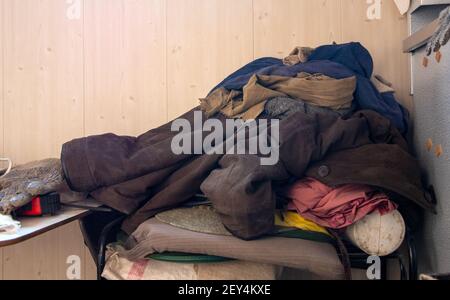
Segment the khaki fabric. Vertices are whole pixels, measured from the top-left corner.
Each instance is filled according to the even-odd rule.
[[[392,88],[392,83],[391,83],[385,79],[380,75],[374,75],[371,80],[374,85],[378,91],[380,93],[395,92],[395,89]]]
[[[308,59],[311,54],[315,49],[314,48],[306,47],[296,47],[290,52],[289,56],[285,57],[283,60],[283,64],[286,65],[290,66],[295,65],[301,63],[305,63]]]
[[[163,223],[156,219],[152,218],[141,224],[128,241],[126,246],[129,250],[123,252],[119,255],[132,261],[144,258],[149,255],[154,253],[175,252],[201,254],[231,258],[239,260],[294,268],[310,272],[322,278],[331,279],[344,279],[344,270],[333,245],[326,243],[315,242],[306,240],[276,237],[268,237],[250,241],[244,241],[232,236],[221,236],[195,232],[179,228]]]
[[[229,91],[223,88],[217,89],[206,98],[201,99],[201,108],[209,118],[220,111],[227,117],[232,118],[241,118],[245,120],[256,119],[264,110],[266,101],[278,97],[288,97],[300,100],[310,104],[337,110],[351,107],[353,99],[353,94],[356,88],[356,77],[352,77],[341,79],[336,79],[320,74],[299,73],[296,77],[290,77],[267,75],[253,75],[242,92],[236,91]]]

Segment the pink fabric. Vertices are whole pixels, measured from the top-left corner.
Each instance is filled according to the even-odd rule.
[[[394,203],[390,201],[386,194],[377,191],[372,187],[364,185],[350,184],[332,188],[312,178],[305,178],[295,183],[286,191],[285,195],[292,200],[289,205],[289,210],[295,210],[305,218],[325,227],[337,229],[346,227],[356,222],[377,209],[383,214],[390,212],[398,208]]]
[[[149,263],[149,260],[143,259],[142,259],[133,263],[133,264],[128,274],[127,280],[140,280],[143,278],[145,271],[146,268]]]

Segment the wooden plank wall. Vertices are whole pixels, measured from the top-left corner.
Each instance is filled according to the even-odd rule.
[[[205,96],[211,88],[230,73],[244,64],[252,60],[253,56],[253,47],[252,0],[168,0],[167,35],[168,63],[168,98],[169,120],[177,117],[198,104],[198,98]]]
[[[3,20],[3,10],[4,4],[2,0],[0,3],[0,61],[0,116],[1,120],[0,125],[0,157],[2,157],[4,153],[3,144],[3,115],[4,98],[3,85],[3,77],[4,79],[3,72],[4,68],[3,67],[3,52],[4,46],[3,41],[4,43]],[[0,280],[4,279],[3,278],[3,249],[0,248]],[[0,168],[4,167],[0,165]]]
[[[402,54],[402,40],[408,36],[408,29],[406,17],[400,17],[399,13],[395,6],[394,2],[390,0],[382,0],[381,20],[368,21],[365,14],[367,7],[366,1],[356,0],[342,0],[341,10],[342,20],[342,38],[344,42],[349,41],[360,41],[371,52],[374,62],[374,72],[381,74],[388,80],[392,82],[397,92],[398,99],[408,108],[412,109],[412,98],[410,95],[411,85],[410,60],[408,54]]]
[[[3,51],[4,65],[4,111],[3,118],[5,155],[17,163],[24,162],[45,157],[58,157],[62,142],[83,135],[84,119],[83,112],[84,106],[83,69],[83,19],[69,20],[66,16],[67,5],[65,1],[45,0],[41,1],[29,0],[11,1],[2,1],[4,7],[2,19],[4,23]],[[61,229],[53,231],[39,238],[3,249],[3,267],[4,279],[17,279],[29,277],[39,279],[65,278],[66,258],[70,255],[79,255],[84,261],[85,253],[77,223],[73,223]]]
[[[1,50],[0,76],[0,154],[11,158],[17,163],[59,155],[61,143],[75,137],[106,132],[135,135],[166,122],[198,104],[198,98],[203,97],[215,84],[237,68],[255,58],[266,56],[282,57],[297,45],[315,46],[330,42],[362,41],[373,53],[377,71],[393,82],[399,93],[400,100],[410,107],[408,57],[400,52],[401,41],[407,34],[406,19],[398,14],[392,1],[383,0],[381,20],[368,21],[366,17],[367,3],[362,0],[105,0],[0,0],[0,46]],[[0,250],[0,279],[64,279],[67,267],[66,260],[69,255],[78,255],[82,261],[84,279],[95,278],[95,268],[83,244],[78,224],[74,223],[24,243]],[[67,9],[78,2],[81,8],[79,18],[67,18]]]

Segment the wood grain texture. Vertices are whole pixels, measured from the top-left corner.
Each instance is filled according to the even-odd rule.
[[[4,1],[1,1],[0,4],[0,157],[3,157],[4,153],[4,131],[3,133],[4,126],[4,117],[3,113],[4,103],[4,91],[3,87],[4,79],[4,70],[3,65],[4,59],[3,55],[4,49],[4,31],[3,29],[4,17],[3,13]],[[0,168],[7,167],[0,164]],[[1,248],[0,251],[1,253]]]
[[[2,2],[4,6],[4,44],[2,48],[4,55],[4,88],[5,94],[4,105],[5,155],[12,158],[16,164],[37,159],[59,156],[61,144],[66,141],[83,135],[83,59],[82,20],[68,20],[66,16],[67,4],[62,0],[28,0],[16,1],[8,0]],[[40,279],[45,278],[65,278],[64,263],[68,253],[84,255],[79,249],[83,244],[82,239],[78,232],[78,227],[71,225],[44,236],[11,248],[4,248],[3,270],[5,279],[16,278]]]
[[[381,19],[369,20],[367,16],[367,10],[368,6],[365,1],[355,0],[342,0],[342,5],[341,11],[343,23],[342,21],[343,42],[356,41],[360,41],[372,54],[374,61],[374,71],[392,82],[397,92],[397,97],[411,112],[412,104],[412,99],[410,95],[410,66],[409,55],[402,53],[402,40],[408,36],[407,21],[407,17],[400,15],[394,2],[389,0],[382,0]]]
[[[168,17],[167,21],[168,39],[168,97],[169,119],[175,118],[197,105],[200,98],[204,97],[213,87],[230,73],[253,59],[252,8],[252,0],[168,0]]]
[[[5,98],[4,111],[5,141],[5,153],[16,163],[20,163],[41,158],[59,156],[61,143],[78,136],[83,135],[83,96],[82,73],[83,66],[82,53],[82,20],[67,20],[66,15],[66,2],[58,0],[44,0],[37,2],[33,0],[11,1],[4,1],[5,26],[4,71],[7,75],[4,80]]]
[[[84,279],[87,280],[96,280],[97,276],[97,271],[95,263],[92,257],[88,248],[86,247],[84,247],[84,253],[85,257],[84,264]]]
[[[4,153],[3,144],[3,128],[4,118],[3,113],[4,97],[3,82],[4,76],[3,59],[4,39],[3,22],[4,18],[3,11],[4,1],[1,1],[0,4],[0,157],[3,157]],[[4,279],[3,278],[3,249],[0,248],[0,280]],[[0,169],[1,168],[5,167],[0,165]]]
[[[69,224],[17,245],[6,247],[4,249],[3,267],[4,273],[4,279],[10,280],[19,279],[67,279],[66,273],[69,266],[67,262],[68,257],[72,255],[78,256],[83,263],[84,259],[84,246],[81,242],[81,234],[77,221]],[[83,269],[80,273],[83,274]]]
[[[3,280],[4,279],[3,274],[3,249],[0,249],[0,280]]]
[[[144,132],[167,121],[166,71],[165,26],[165,0],[98,0],[86,2],[85,13],[86,17],[85,44],[85,78],[86,100],[85,110],[87,135],[108,132],[113,132],[117,134],[136,135]]]
[[[340,6],[341,0],[285,0],[281,1],[277,0],[254,0],[254,26],[255,58],[266,56],[285,57],[295,46],[304,46],[315,47],[322,44],[332,43],[333,41],[340,42],[342,34],[340,12]]]

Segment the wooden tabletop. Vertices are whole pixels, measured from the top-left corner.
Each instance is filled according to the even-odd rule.
[[[21,223],[21,229],[19,229],[17,233],[13,234],[0,233],[0,247],[3,247],[17,244],[49,231],[79,219],[90,213],[90,211],[85,209],[69,208],[64,208],[54,216],[34,217],[23,217],[18,219]]]
[[[21,228],[14,234],[0,233],[0,248],[20,243],[27,240],[57,228],[76,220],[80,219],[89,214],[90,210],[86,209],[67,207],[64,206],[56,215],[39,217],[23,217],[16,219],[21,222]],[[73,202],[73,204],[82,205],[90,207],[98,207],[101,205],[89,199],[78,202]]]

